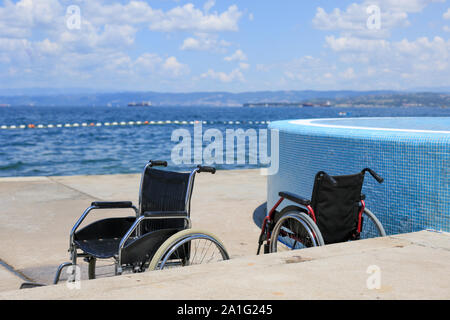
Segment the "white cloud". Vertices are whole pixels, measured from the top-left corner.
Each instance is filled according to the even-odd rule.
[[[380,39],[368,39],[352,38],[328,36],[326,40],[327,45],[335,52],[345,55],[349,54],[351,58],[343,60],[348,62],[357,61],[364,62],[374,65],[388,64],[397,65],[407,65],[411,68],[415,68],[422,63],[427,63],[431,66],[436,63],[443,62],[450,57],[450,40],[447,41],[440,37],[435,37],[431,39],[423,36],[412,41],[405,39],[393,42]]]
[[[211,8],[215,6],[215,0],[207,0],[204,5],[203,7],[206,14],[207,13],[208,13]]]
[[[175,57],[171,56],[171,57],[167,58],[163,64],[162,69],[167,72],[167,74],[171,77],[178,77],[189,73],[190,71],[188,66],[179,62]]]
[[[443,14],[443,18],[446,19],[450,19],[450,8]]]
[[[250,67],[251,66],[247,63],[244,63],[243,62],[239,63],[239,65],[240,69],[244,70],[248,70]]]
[[[35,85],[36,81],[50,85],[59,85],[63,82],[70,86],[85,86],[88,81],[104,85],[115,83],[117,87],[129,87],[135,85],[140,80],[152,77],[159,83],[177,79],[177,86],[182,78],[190,73],[190,67],[171,55],[164,56],[153,53],[144,53],[133,59],[127,51],[134,45],[137,32],[152,25],[174,17],[174,22],[182,24],[185,19],[192,19],[192,16],[174,16],[176,10],[190,7],[176,7],[172,10],[165,11],[151,8],[145,1],[130,1],[115,3],[99,0],[82,1],[48,0],[22,0],[15,2],[7,0],[0,4],[0,68],[7,71],[0,74],[0,82],[18,86]],[[81,29],[68,29],[66,21],[69,16],[66,11],[69,4],[79,5],[81,10]],[[208,19],[212,17],[213,23],[215,17],[225,24],[234,12],[238,11],[236,7],[231,7],[222,14],[212,14],[202,13],[199,23],[205,23],[205,30],[209,28]],[[209,35],[207,39],[211,39],[210,46],[225,46],[229,44],[213,35]],[[135,79],[134,83],[124,84],[124,79]],[[211,30],[218,30],[221,26],[215,25]],[[195,36],[201,40],[202,33]],[[198,27],[189,22],[193,29]],[[198,10],[192,7],[193,13]]]
[[[209,41],[205,41],[202,39],[198,39],[191,37],[185,39],[180,49],[183,50],[207,50],[211,48],[210,45]]]
[[[327,46],[331,48],[334,51],[345,51],[368,52],[372,52],[381,50],[385,50],[390,45],[389,41],[382,39],[362,39],[354,37],[342,37],[336,38],[333,36],[327,36],[325,39]]]
[[[448,66],[450,55],[450,40],[444,40],[443,38],[435,36],[432,40],[426,37],[422,37],[412,41],[406,39],[392,44],[393,50],[397,56],[401,56],[409,58],[413,57],[413,59],[410,63],[413,68],[414,64],[418,68],[422,63],[425,70],[427,63],[430,67],[430,70],[433,70],[433,66],[440,65],[444,62]]]
[[[236,61],[245,61],[247,60],[247,56],[245,54],[242,50],[238,49],[230,56],[225,57],[224,60],[229,62]]]
[[[238,22],[242,15],[237,6],[235,5],[230,6],[227,10],[220,14],[216,12],[214,13],[205,13],[201,10],[195,8],[193,4],[189,3],[181,7],[177,7],[161,14],[161,16],[151,21],[149,26],[150,30],[167,32],[178,31],[194,31],[207,32],[230,31],[239,31]]]
[[[134,66],[137,71],[146,73],[153,72],[163,63],[163,59],[158,55],[153,53],[145,53],[138,57],[134,63]]]
[[[338,31],[344,36],[372,38],[385,38],[389,36],[392,29],[399,27],[406,27],[410,25],[407,14],[420,12],[429,4],[433,2],[441,2],[446,0],[366,0],[361,3],[352,3],[344,10],[337,8],[328,13],[322,8],[318,6],[313,22],[314,27],[321,30]],[[368,7],[376,5],[380,10],[380,28],[368,29],[367,22],[370,16],[374,14],[372,11],[369,15],[367,11]]]
[[[225,83],[229,83],[234,81],[236,80],[242,82],[246,81],[245,80],[243,75],[239,68],[233,70],[229,73],[228,74],[224,72],[217,72],[212,69],[210,69],[205,73],[201,74],[200,78],[210,78],[216,80],[218,80]]]
[[[283,76],[287,78],[292,83],[300,83],[308,88],[313,88],[318,85],[324,85],[328,86],[337,83],[332,81],[332,76],[336,71],[336,67],[332,64],[322,59],[310,56],[304,56],[288,62],[271,66],[270,69],[279,70],[283,70]]]
[[[356,77],[354,69],[351,67],[347,68],[342,74],[341,72],[341,76],[345,79],[349,80],[350,79],[354,79]]]
[[[257,71],[262,72],[267,72],[271,71],[274,67],[273,65],[263,64],[256,64],[256,66],[255,66]]]
[[[6,37],[21,38],[31,36],[33,28],[51,28],[56,23],[62,22],[64,15],[64,11],[58,0],[43,0],[39,1],[21,0],[15,3],[9,0],[4,2],[4,6],[0,6],[0,36]]]
[[[448,82],[449,65],[450,41],[437,37],[432,38],[422,37],[414,40],[404,39],[400,41],[392,41],[388,39],[393,29],[410,25],[409,14],[422,12],[426,6],[433,2],[444,2],[444,0],[365,0],[360,3],[352,3],[344,9],[336,8],[328,12],[319,7],[313,20],[313,25],[318,29],[337,32],[339,35],[326,35],[325,40],[326,47],[336,54],[337,59],[334,72],[323,72],[323,68],[315,68],[311,65],[297,63],[297,67],[293,63],[285,69],[293,80],[304,81],[326,84],[327,79],[333,79],[335,85],[339,82],[363,87],[403,89],[401,87],[422,86],[438,86]],[[371,13],[366,12],[369,5],[377,5],[380,9],[380,30],[372,30],[367,27],[367,21]],[[450,31],[449,27],[443,27],[444,31]],[[442,15],[446,19],[447,11]],[[398,80],[407,78],[407,82]],[[450,8],[448,14],[450,19]]]
[[[135,35],[137,31],[137,29],[129,25],[104,25],[104,31],[99,36],[97,45],[102,46],[128,46],[133,44],[135,39]]]
[[[431,3],[436,2],[443,2],[446,0],[380,0],[376,1],[371,1],[375,4],[377,4],[390,10],[408,12],[413,13],[417,13],[422,11],[425,7]]]
[[[93,25],[98,26],[110,24],[146,25],[152,30],[166,32],[180,31],[203,32],[236,31],[239,29],[238,24],[242,14],[236,5],[231,5],[228,9],[221,13],[210,13],[209,11],[215,4],[215,0],[208,0],[204,5],[202,10],[189,3],[183,6],[177,6],[167,11],[152,8],[146,1],[130,1],[124,4],[120,3],[108,3],[98,0],[83,1],[82,10],[82,14],[83,18],[88,18]]]
[[[371,82],[375,81],[382,82],[386,86],[397,87],[401,85],[406,86],[438,86],[448,82],[448,75],[450,72],[450,40],[446,40],[440,37],[429,38],[427,37],[421,37],[414,40],[404,39],[400,41],[373,40],[353,38],[341,38],[327,37],[328,42],[331,49],[339,54],[340,59],[345,63],[354,65],[358,61],[358,67],[362,68],[366,67],[368,80],[364,82]],[[353,69],[356,78],[361,80],[364,77]],[[351,78],[352,72],[341,73],[345,78]],[[408,80],[408,83],[398,81],[399,76]]]
[[[449,83],[448,76],[450,72],[450,40],[442,37],[421,37],[412,40],[406,39],[398,41],[390,41],[383,39],[368,39],[353,37],[342,37],[328,36],[326,39],[329,50],[325,57],[318,57],[306,56],[284,63],[275,64],[270,67],[257,65],[257,69],[272,72],[271,77],[275,76],[278,70],[287,84],[294,88],[341,89],[345,88],[362,90],[369,89],[395,89],[400,90],[417,87],[426,87],[441,86]]]
[[[43,30],[62,39],[77,38],[77,41],[98,45],[98,41],[106,41],[110,39],[112,45],[116,45],[120,38],[126,45],[133,44],[137,26],[142,27],[146,26],[153,30],[169,32],[178,30],[200,32],[237,31],[239,20],[242,14],[236,5],[232,5],[225,11],[221,13],[208,13],[208,11],[216,2],[211,1],[205,2],[205,12],[195,8],[193,4],[187,4],[183,6],[179,6],[167,11],[152,8],[149,4],[143,1],[130,1],[126,3],[111,3],[99,0],[93,0],[80,3],[82,24],[79,37],[72,35],[68,37],[68,31],[73,31],[66,28],[66,6],[57,0],[21,0],[16,3],[8,0],[0,8],[0,36],[21,38],[30,37],[35,29]]]
[[[325,10],[319,7],[313,20],[314,27],[321,30],[340,31],[342,34],[362,37],[379,38],[383,38],[388,36],[391,29],[398,26],[407,26],[409,23],[407,19],[408,15],[404,12],[391,11],[381,12],[380,17],[380,29],[370,29],[367,27],[367,23],[369,16],[366,12],[368,5],[353,3],[344,12],[337,8],[330,13],[325,12]]]
[[[0,76],[2,83],[7,75],[15,75],[14,81],[22,81],[25,77],[19,79],[18,75],[27,74],[31,79],[45,73],[47,80],[54,76],[55,82],[66,81],[72,85],[79,79],[104,79],[108,81],[114,78],[116,74],[145,76],[157,75],[161,81],[177,79],[190,74],[190,67],[174,56],[152,53],[144,53],[133,59],[127,51],[135,44],[137,32],[144,29],[163,32],[183,31],[195,33],[186,38],[180,48],[184,50],[200,50],[224,53],[231,44],[218,36],[218,32],[239,30],[239,22],[243,14],[236,5],[231,5],[220,11],[213,10],[216,0],[208,0],[199,8],[190,3],[183,5],[176,5],[169,9],[154,9],[148,2],[140,0],[131,0],[112,2],[101,0],[79,1],[57,0],[20,0],[16,2],[6,0],[0,3],[0,68],[7,71]],[[67,27],[66,21],[70,14],[66,12],[68,5],[76,5],[80,7],[81,28],[72,30]],[[227,75],[231,79],[240,79],[242,74],[237,70]],[[219,74],[219,78],[227,80],[227,78]]]
[[[61,49],[61,46],[58,44],[54,42],[52,42],[48,39],[44,39],[43,41],[37,42],[35,44],[38,51],[45,55],[54,55],[58,54]]]
[[[147,3],[143,1],[130,1],[126,4],[116,3],[109,3],[99,0],[90,0],[82,3],[81,7],[82,11],[81,13],[82,19],[88,19],[93,25],[98,26],[109,24],[147,24],[152,22],[161,20],[164,16],[164,12],[158,9],[154,9]]]
[[[214,35],[206,33],[196,33],[196,37],[190,37],[186,38],[180,48],[182,50],[210,51],[223,52],[225,47],[232,45],[230,43],[224,40],[219,40],[217,35]]]
[[[122,50],[127,48],[134,44],[135,40],[135,36],[138,30],[136,27],[124,24],[122,25],[108,24],[101,27],[96,26],[86,19],[81,20],[81,26],[80,30],[71,30],[64,28],[60,30],[55,30],[49,33],[54,38],[52,39],[64,47],[66,51],[70,52],[87,53],[96,51],[100,49],[109,49],[113,51]]]
[[[443,18],[447,20],[449,20],[450,18],[450,8],[443,14]],[[450,32],[450,26],[446,25],[441,29],[446,32]]]

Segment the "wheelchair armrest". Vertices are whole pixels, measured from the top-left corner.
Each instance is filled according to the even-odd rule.
[[[77,230],[81,224],[90,212],[97,209],[110,209],[129,208],[134,210],[137,216],[138,212],[136,207],[129,201],[109,202],[105,202],[97,201],[91,203],[91,206],[86,209],[81,216],[77,221],[71,230],[70,234],[69,249],[70,251],[73,247],[74,241],[74,236]]]
[[[149,163],[151,168],[152,167],[158,166],[161,167],[167,167],[168,165],[167,161],[154,160],[150,160]]]
[[[289,200],[297,203],[304,206],[309,206],[311,203],[311,201],[298,195],[288,192],[279,192],[279,196]]]
[[[188,215],[186,211],[147,211],[149,212],[144,212],[144,216],[147,217],[179,217],[184,217]]]
[[[208,166],[204,166],[198,165],[198,167],[196,168],[198,168],[197,172],[199,173],[203,173],[203,172],[215,174],[216,172],[216,168]]]
[[[97,201],[91,203],[91,206],[101,209],[105,209],[122,208],[132,208],[133,206],[132,202],[130,201],[125,201],[109,202],[105,202]]]

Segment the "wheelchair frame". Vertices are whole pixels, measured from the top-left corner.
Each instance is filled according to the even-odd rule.
[[[75,235],[78,229],[90,212],[94,210],[115,209],[132,209],[135,213],[136,219],[129,229],[121,239],[119,246],[117,255],[114,255],[115,265],[115,275],[120,275],[124,271],[124,267],[122,263],[122,251],[127,241],[132,238],[133,233],[137,239],[142,235],[141,225],[143,221],[150,220],[175,219],[184,219],[184,230],[191,228],[190,209],[190,204],[193,188],[193,184],[196,173],[204,172],[215,173],[216,169],[212,167],[200,166],[192,170],[189,176],[185,201],[185,211],[181,212],[180,211],[144,212],[142,200],[143,192],[143,185],[146,171],[150,167],[160,166],[167,167],[167,161],[150,161],[145,167],[141,176],[139,192],[139,210],[129,201],[107,202],[92,202],[90,206],[84,211],[71,230],[69,240],[69,250],[71,262],[62,263],[58,268],[53,283],[57,285],[62,271],[65,267],[72,266],[77,266],[77,257],[83,257],[88,260],[94,258],[92,255],[84,252],[79,253],[78,248],[74,240]],[[229,257],[224,248],[223,248],[226,257]]]
[[[284,217],[289,216],[297,220],[305,229],[309,233],[313,246],[320,246],[325,245],[322,235],[317,225],[316,215],[311,205],[311,200],[289,192],[279,192],[280,198],[265,217],[263,221],[260,235],[258,243],[257,255],[259,255],[262,246],[265,240],[264,249],[264,253],[276,252],[275,239],[272,239],[272,234],[274,230],[281,228],[281,223]],[[365,199],[365,195],[361,194],[360,206],[357,223],[356,232],[350,240],[359,240],[362,229],[363,213],[366,213],[376,224],[381,236],[386,236],[386,232],[381,224],[372,212],[366,208]],[[277,209],[285,199],[289,200],[301,206],[302,207],[286,207],[293,209],[286,211],[275,223],[275,216],[278,212]],[[336,180],[323,171],[319,171],[316,175],[321,175],[335,187],[337,184]],[[369,172],[380,184],[385,180],[369,168],[364,168],[361,173]],[[301,240],[291,238],[295,241],[301,241]],[[295,213],[289,213],[295,211]]]

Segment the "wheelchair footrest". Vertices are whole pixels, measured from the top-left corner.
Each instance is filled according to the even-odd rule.
[[[29,282],[24,282],[26,283],[22,283],[19,289],[28,289],[33,288],[47,286],[44,284]]]

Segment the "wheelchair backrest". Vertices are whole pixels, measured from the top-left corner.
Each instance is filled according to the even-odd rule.
[[[155,169],[149,166],[146,166],[141,180],[140,201],[140,214],[152,211],[160,212],[169,211],[184,211],[189,214],[190,199],[193,186],[194,178],[191,173],[182,173]]]
[[[337,183],[335,186],[329,180],[324,178],[323,173],[320,172],[316,175],[311,200],[311,206],[313,209],[316,217],[317,223],[326,244],[347,241],[355,231],[357,227],[359,210],[359,206],[361,199],[361,192],[364,181],[364,171],[353,175],[333,176]]]

